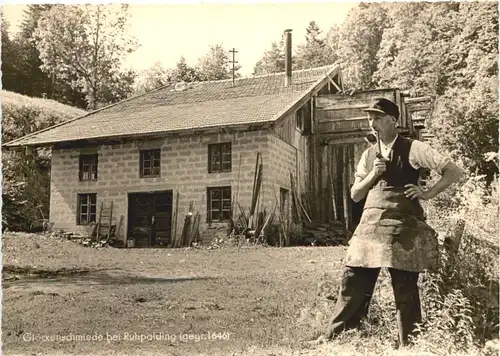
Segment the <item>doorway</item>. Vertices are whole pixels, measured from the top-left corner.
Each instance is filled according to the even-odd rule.
[[[134,237],[136,247],[167,246],[171,244],[172,199],[174,192],[170,191],[139,193],[128,193],[128,237]]]

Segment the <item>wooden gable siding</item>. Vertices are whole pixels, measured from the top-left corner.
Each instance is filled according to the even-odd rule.
[[[297,184],[297,188],[299,192],[304,192],[309,182],[309,168],[311,140],[308,134],[311,123],[311,119],[310,115],[304,119],[310,122],[306,122],[306,131],[303,131],[297,128],[297,112],[294,113],[286,117],[274,127],[274,132],[280,139],[296,148],[297,152],[297,172],[296,176]],[[311,105],[309,104],[305,104],[304,106]]]
[[[350,133],[358,131],[365,131],[369,129],[366,117],[366,113],[362,110],[368,107],[374,98],[383,97],[394,101],[400,108],[401,114],[397,125],[403,130],[409,132],[413,132],[413,127],[409,119],[404,100],[404,95],[400,90],[386,89],[379,89],[354,93],[353,95],[337,94],[318,96],[316,105],[319,124],[318,129],[322,134],[335,133]]]
[[[284,119],[280,122],[274,126],[274,133],[282,140],[290,145],[294,145],[295,139],[296,116],[296,114],[294,113],[284,118]]]
[[[291,114],[280,120],[274,126],[274,132],[280,139],[296,148],[297,152],[297,163],[296,161],[297,172],[296,177],[298,193],[303,196],[308,194],[310,187],[316,185],[314,175],[314,171],[319,167],[315,164],[316,150],[317,146],[320,141],[317,139],[318,127],[317,109],[316,108],[318,95],[335,95],[343,85],[340,72],[337,73],[318,90],[314,92],[310,98],[303,102],[302,106]],[[302,126],[298,125],[298,112],[302,110]]]

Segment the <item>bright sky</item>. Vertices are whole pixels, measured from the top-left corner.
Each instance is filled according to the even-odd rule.
[[[315,20],[325,34],[333,24],[341,25],[349,10],[357,5],[357,2],[313,2],[305,3],[263,3],[201,4],[131,4],[129,10],[132,16],[131,21],[130,34],[136,37],[140,45],[139,49],[127,58],[127,65],[136,70],[146,69],[159,60],[165,68],[173,68],[182,55],[190,65],[195,65],[198,59],[208,51],[210,45],[220,43],[228,50],[234,47],[238,51],[236,59],[242,67],[240,73],[244,75],[250,75],[256,62],[260,59],[264,51],[268,49],[273,41],[279,41],[284,30],[288,28],[292,29],[292,47],[304,41],[305,29],[311,20]],[[16,31],[23,17],[23,11],[26,5],[11,4],[3,5],[4,16],[10,24],[10,33]]]

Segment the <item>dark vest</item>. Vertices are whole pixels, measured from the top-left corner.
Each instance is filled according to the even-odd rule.
[[[413,140],[402,137],[403,136],[398,135],[392,149],[391,161],[386,163],[386,170],[383,175],[379,179],[379,181],[385,181],[385,186],[402,187],[407,184],[417,184],[418,182],[420,170],[412,167],[409,161],[409,156],[411,147]],[[377,148],[375,144],[368,150],[367,165],[368,171],[372,170],[376,154]]]

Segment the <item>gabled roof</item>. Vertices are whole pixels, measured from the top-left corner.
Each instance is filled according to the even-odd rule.
[[[132,136],[176,132],[242,124],[255,124],[275,121],[288,113],[291,108],[329,80],[326,75],[332,78],[338,71],[334,66],[327,66],[292,72],[292,85],[284,87],[285,73],[236,79],[234,88],[231,80],[212,81],[198,83],[183,91],[177,91],[174,86],[166,86],[142,95],[127,99],[120,102],[7,143],[3,146],[12,147],[29,145],[34,146],[81,140],[128,137]]]

